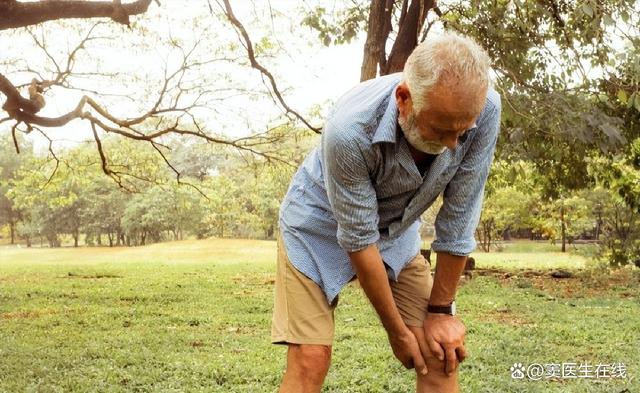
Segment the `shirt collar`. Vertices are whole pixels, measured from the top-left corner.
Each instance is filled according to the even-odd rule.
[[[392,91],[388,99],[388,103],[385,111],[372,138],[372,144],[383,142],[395,143],[397,140],[397,135],[396,131],[398,123],[398,111],[395,96],[396,87]]]

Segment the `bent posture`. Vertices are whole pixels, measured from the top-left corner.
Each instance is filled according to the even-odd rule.
[[[280,210],[280,238],[271,342],[288,345],[286,369],[279,392],[319,392],[329,369],[334,331],[334,311],[342,288],[356,276],[379,317],[395,356],[405,367],[416,369],[416,392],[458,392],[457,368],[467,355],[464,344],[465,328],[454,312],[456,288],[468,254],[476,247],[474,234],[480,215],[484,187],[492,160],[499,130],[500,98],[489,86],[489,59],[485,52],[471,39],[449,32],[421,43],[410,56],[402,72],[363,82],[339,99],[327,118],[320,146],[311,152],[295,175]],[[436,236],[430,248],[437,253],[437,269],[432,280],[429,263],[420,255],[420,216],[442,193],[444,201],[435,222]]]

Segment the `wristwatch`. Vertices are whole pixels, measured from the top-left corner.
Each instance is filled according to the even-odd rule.
[[[435,313],[448,314],[452,316],[456,315],[456,311],[455,300],[448,305],[446,306],[437,306],[429,304],[427,307],[427,312],[431,313]]]

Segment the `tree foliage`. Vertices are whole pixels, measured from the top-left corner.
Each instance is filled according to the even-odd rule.
[[[364,54],[362,80],[401,70],[405,61],[390,69],[387,65],[395,55],[404,60],[420,40],[440,29],[449,29],[472,36],[486,49],[492,59],[496,77],[496,86],[503,99],[502,135],[498,148],[498,157],[508,160],[522,159],[533,163],[548,179],[542,193],[555,199],[564,192],[587,187],[589,179],[583,159],[596,150],[604,154],[619,150],[626,142],[640,136],[639,111],[635,102],[640,95],[639,29],[640,23],[640,4],[632,0],[584,1],[514,1],[508,0],[493,2],[441,1],[436,8],[430,1],[392,1],[378,0],[370,2]],[[324,23],[312,25],[321,36],[328,34],[339,35],[326,12],[323,16]],[[352,2],[335,12],[336,20],[363,7],[363,2]],[[402,34],[408,30],[411,40],[402,40]],[[392,50],[387,57],[385,48],[390,46]],[[306,16],[317,18],[317,12]]]
[[[17,218],[13,222],[15,234],[29,246],[38,240],[44,241],[51,247],[60,247],[68,236],[76,247],[83,242],[88,245],[133,246],[168,240],[181,240],[191,237],[234,237],[275,239],[279,204],[286,191],[295,167],[291,165],[269,165],[251,155],[243,156],[233,149],[226,149],[204,144],[193,144],[188,151],[172,146],[173,155],[168,157],[185,173],[194,175],[185,179],[190,185],[171,182],[172,173],[149,147],[124,139],[112,138],[105,140],[105,147],[115,153],[112,157],[114,167],[126,169],[127,176],[122,179],[128,185],[127,190],[119,187],[101,173],[101,161],[91,146],[81,146],[64,151],[65,160],[58,161],[49,156],[35,156],[20,163],[9,175],[8,164],[2,178],[2,196]],[[306,138],[298,144],[288,143],[279,146],[284,156],[301,161],[301,146],[309,146],[311,139]],[[11,216],[3,211],[0,220],[4,225]],[[18,157],[12,150],[8,156]]]

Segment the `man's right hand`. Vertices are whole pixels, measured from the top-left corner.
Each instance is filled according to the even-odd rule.
[[[391,347],[396,358],[408,369],[415,368],[416,371],[422,375],[426,375],[428,371],[417,340],[414,334],[407,328],[398,334],[389,333],[388,336]]]

